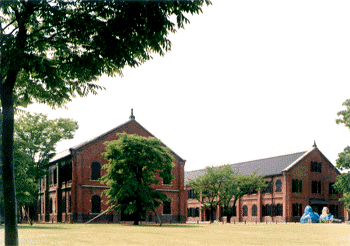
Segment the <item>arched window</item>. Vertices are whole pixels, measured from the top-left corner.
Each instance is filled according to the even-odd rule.
[[[248,208],[245,204],[243,207],[243,216],[248,216]]]
[[[94,213],[100,213],[101,211],[101,199],[99,195],[96,195],[92,196],[91,202],[92,204],[91,212]]]
[[[95,161],[96,162],[92,162],[91,167],[91,180],[98,180],[100,177],[100,171],[101,167],[100,163]]]
[[[257,205],[254,204],[252,207],[252,216],[257,216]]]
[[[281,189],[282,183],[280,179],[276,180],[276,188],[275,192],[281,192]]]

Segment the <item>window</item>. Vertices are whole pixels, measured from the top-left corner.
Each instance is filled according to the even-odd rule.
[[[91,180],[98,180],[101,176],[100,177],[100,172],[101,166],[99,162],[94,161],[93,163],[92,161],[91,168]]]
[[[300,204],[294,203],[296,204],[292,204],[293,216],[297,216],[301,217],[302,215],[302,204]]]
[[[61,182],[71,182],[72,178],[72,161],[70,160],[66,160],[68,161],[63,162],[61,166],[59,167],[60,181]]]
[[[253,205],[252,208],[252,216],[257,216],[257,205]]]
[[[281,204],[277,204],[277,214],[275,215],[279,216],[283,216],[283,205]]]
[[[273,183],[270,179],[270,181],[266,181],[264,182],[268,185],[263,192],[264,193],[272,193],[273,189]]]
[[[266,216],[272,216],[272,209],[271,205],[266,205],[265,208],[266,212]]]
[[[57,182],[57,167],[55,166],[53,166],[49,168],[49,185],[55,185]]]
[[[311,164],[311,172],[316,172],[320,173],[322,172],[322,168],[321,163],[315,162],[312,161]]]
[[[330,182],[332,183],[329,183],[329,195],[338,194],[338,193],[334,187],[333,184],[334,186],[334,182]]]
[[[243,214],[244,218],[246,216],[248,216],[248,208],[245,204],[243,207]]]
[[[71,195],[69,195],[68,208],[68,212],[71,212]]]
[[[199,217],[199,209],[198,207],[196,208],[188,208],[187,211],[187,216],[190,217]]]
[[[281,192],[281,187],[282,183],[280,179],[277,179],[276,182],[276,188],[275,192]]]
[[[53,213],[53,201],[51,197],[49,200],[49,210],[50,214]]]
[[[262,205],[262,216],[265,217],[266,215],[266,206]]]
[[[171,214],[171,202],[165,201],[163,204],[163,214]]]
[[[237,215],[237,211],[236,213],[237,209],[236,211],[236,206],[232,207],[230,207],[231,216],[234,217],[238,216]]]
[[[187,190],[187,198],[190,199],[196,198],[194,189],[189,189],[191,190]]]
[[[95,195],[93,196],[92,197],[91,202],[92,206],[91,211],[93,213],[101,213],[101,199],[99,195]]]
[[[199,217],[199,208],[197,208],[199,207],[195,208],[195,216],[193,217]]]
[[[302,180],[297,179],[293,179],[292,182],[292,192],[297,193],[302,193]]]
[[[319,181],[312,181],[312,193],[315,194],[321,194],[321,182]]]
[[[37,206],[38,210],[37,213],[40,214],[41,214],[41,200],[39,195],[39,197]]]
[[[163,179],[163,184],[167,184],[167,185],[171,184],[172,177],[171,176],[171,170],[164,170],[163,172],[168,174],[166,178],[165,176]]]
[[[64,194],[62,197],[62,213],[66,213],[66,197]]]

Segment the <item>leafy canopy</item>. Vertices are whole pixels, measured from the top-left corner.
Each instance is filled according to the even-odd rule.
[[[163,55],[172,48],[168,36],[189,22],[185,14],[197,14],[201,12],[204,4],[211,4],[210,0],[182,1],[116,1],[110,0],[98,1],[22,0],[0,1],[0,97],[4,115],[3,130],[3,146],[2,151],[4,188],[5,192],[5,210],[7,215],[5,219],[5,244],[12,245],[18,245],[18,232],[16,220],[16,200],[13,161],[13,144],[14,106],[25,106],[34,102],[44,103],[54,107],[59,107],[63,106],[77,96],[85,96],[91,93],[95,94],[104,87],[94,83],[103,73],[112,76],[116,74],[122,75],[122,70],[125,66],[136,67],[152,58],[152,54],[158,54]]]
[[[344,202],[345,206],[346,209],[350,211],[350,173],[344,173],[342,174],[337,176],[337,181],[334,185],[334,187],[339,193],[343,193],[343,197],[339,199],[340,201]],[[344,171],[350,169],[350,147],[348,146],[344,148],[343,152],[342,152],[338,154],[338,158],[336,161],[336,167],[342,171]],[[336,123],[339,124],[343,124],[350,129],[350,101],[348,98],[343,104],[346,108],[346,109],[338,112],[337,115],[341,117],[337,119],[336,118]]]
[[[97,80],[103,73],[112,76],[116,74],[122,75],[122,70],[125,66],[136,67],[152,58],[152,54],[158,54],[162,56],[171,49],[171,41],[167,38],[170,33],[175,33],[178,28],[183,28],[189,21],[185,14],[200,14],[204,3],[210,5],[210,0],[182,1],[53,1],[39,0],[35,1],[0,1],[1,25],[1,82],[11,79],[9,74],[16,73],[15,96],[17,104],[26,105],[35,101],[53,106],[63,105],[76,96],[86,96],[89,92],[95,93],[104,87],[91,82]]]
[[[59,141],[67,139],[72,139],[76,130],[78,129],[78,124],[74,120],[62,118],[49,120],[45,114],[24,112],[16,119],[15,126],[14,153],[16,187],[17,201],[20,206],[34,204],[36,201],[38,186],[37,182],[45,172],[43,168],[48,164],[50,159],[55,155],[56,149],[56,145]],[[2,188],[0,191],[0,197],[2,200]]]
[[[170,149],[161,145],[160,140],[152,137],[147,138],[132,134],[121,133],[117,134],[118,139],[113,141],[105,142],[106,150],[103,154],[104,158],[109,162],[102,167],[108,171],[101,179],[102,183],[106,184],[111,188],[103,192],[109,199],[107,203],[113,206],[117,204],[115,208],[117,211],[121,211],[127,214],[136,214],[139,221],[141,213],[146,210],[153,210],[164,202],[171,200],[165,194],[152,188],[151,185],[159,185],[159,180],[158,176],[163,179],[173,179],[172,171],[174,158],[170,153]]]
[[[190,187],[195,190],[194,191],[198,201],[202,203],[203,208],[210,210],[212,214],[218,205],[222,204],[227,212],[228,214],[228,208],[231,201],[233,198],[233,206],[235,206],[237,200],[244,195],[251,191],[257,191],[261,188],[265,188],[266,185],[262,176],[255,173],[247,175],[243,175],[233,170],[230,165],[223,165],[225,166],[213,167],[207,167],[205,174],[189,181],[185,186]],[[213,219],[213,213],[210,218]]]

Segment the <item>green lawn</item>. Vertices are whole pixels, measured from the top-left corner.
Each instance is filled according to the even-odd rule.
[[[87,225],[81,224],[36,224],[32,226],[26,225],[19,225],[20,245],[176,245],[180,246],[191,245],[299,245],[350,245],[350,225],[342,224],[281,224],[235,225],[229,224],[223,225],[197,224],[191,225],[187,224],[158,226],[137,226],[113,224],[91,224]],[[4,245],[4,226],[0,226],[0,245]]]

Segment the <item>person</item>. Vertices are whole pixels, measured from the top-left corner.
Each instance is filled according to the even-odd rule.
[[[300,223],[318,223],[319,221],[319,215],[317,213],[313,212],[311,206],[309,206],[309,205],[305,207],[304,213],[303,215],[300,219]]]
[[[336,223],[340,223],[341,221],[341,220],[333,218],[335,217],[329,213],[329,211],[328,207],[323,207],[322,213],[320,217],[320,221],[331,222]]]
[[[334,220],[334,216],[329,213],[329,211],[328,207],[323,207],[322,212],[322,214],[320,216],[320,220],[323,221],[330,221]]]

